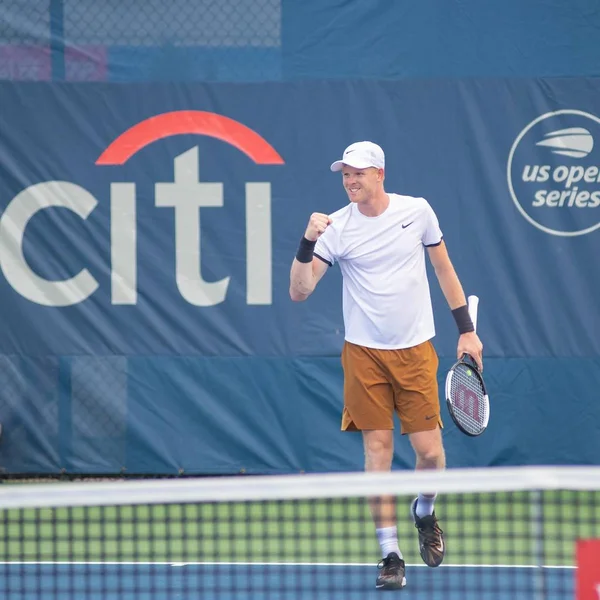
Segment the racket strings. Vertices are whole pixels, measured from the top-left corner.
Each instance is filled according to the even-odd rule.
[[[475,373],[468,365],[460,364],[455,369],[451,378],[450,387],[450,394],[455,415],[463,427],[472,433],[478,433],[487,422],[488,416],[488,404],[485,397],[485,391],[479,378]]]

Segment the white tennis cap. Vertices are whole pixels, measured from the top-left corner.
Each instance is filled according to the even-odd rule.
[[[344,164],[348,165],[355,168],[362,169],[370,167],[381,168],[385,168],[385,156],[381,147],[373,142],[367,141],[360,141],[352,144],[345,149],[342,159],[332,163],[330,168],[333,172],[342,170]]]

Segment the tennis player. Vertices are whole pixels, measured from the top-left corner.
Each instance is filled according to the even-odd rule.
[[[435,334],[433,313],[425,260],[425,248],[458,327],[457,357],[468,352],[482,368],[482,346],[469,316],[465,294],[449,257],[435,213],[425,199],[389,193],[384,190],[385,157],[381,146],[364,140],[346,147],[341,159],[331,165],[331,171],[340,172],[350,203],[332,214],[312,213],[291,268],[290,295],[293,301],[305,301],[330,266],[339,263],[343,279],[343,311],[345,338],[342,354],[344,378],[344,405],[341,425],[342,431],[362,431],[366,471],[391,471],[393,455],[393,414],[398,413],[402,433],[408,435],[416,456],[416,469],[443,469],[445,464],[437,381],[438,358],[431,341]],[[378,589],[398,589],[406,584],[405,565],[398,541],[395,503],[393,497],[383,496],[369,501],[382,554],[376,585]],[[440,566],[445,554],[445,542],[433,508],[437,493],[425,490],[412,502],[410,509],[417,529],[421,558],[430,567]]]

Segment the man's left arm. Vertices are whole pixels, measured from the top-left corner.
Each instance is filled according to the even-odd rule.
[[[467,303],[464,291],[449,256],[443,240],[439,245],[427,247],[429,257],[443,293],[454,316],[459,326],[459,333],[461,327],[466,328],[460,318],[466,309]],[[457,359],[465,353],[473,357],[479,368],[483,371],[482,354],[483,346],[477,334],[473,330],[460,333],[457,350]]]

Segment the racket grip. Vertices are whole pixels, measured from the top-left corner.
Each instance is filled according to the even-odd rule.
[[[469,315],[473,324],[475,331],[477,330],[477,321],[479,300],[478,296],[470,295],[467,299],[468,309]]]

